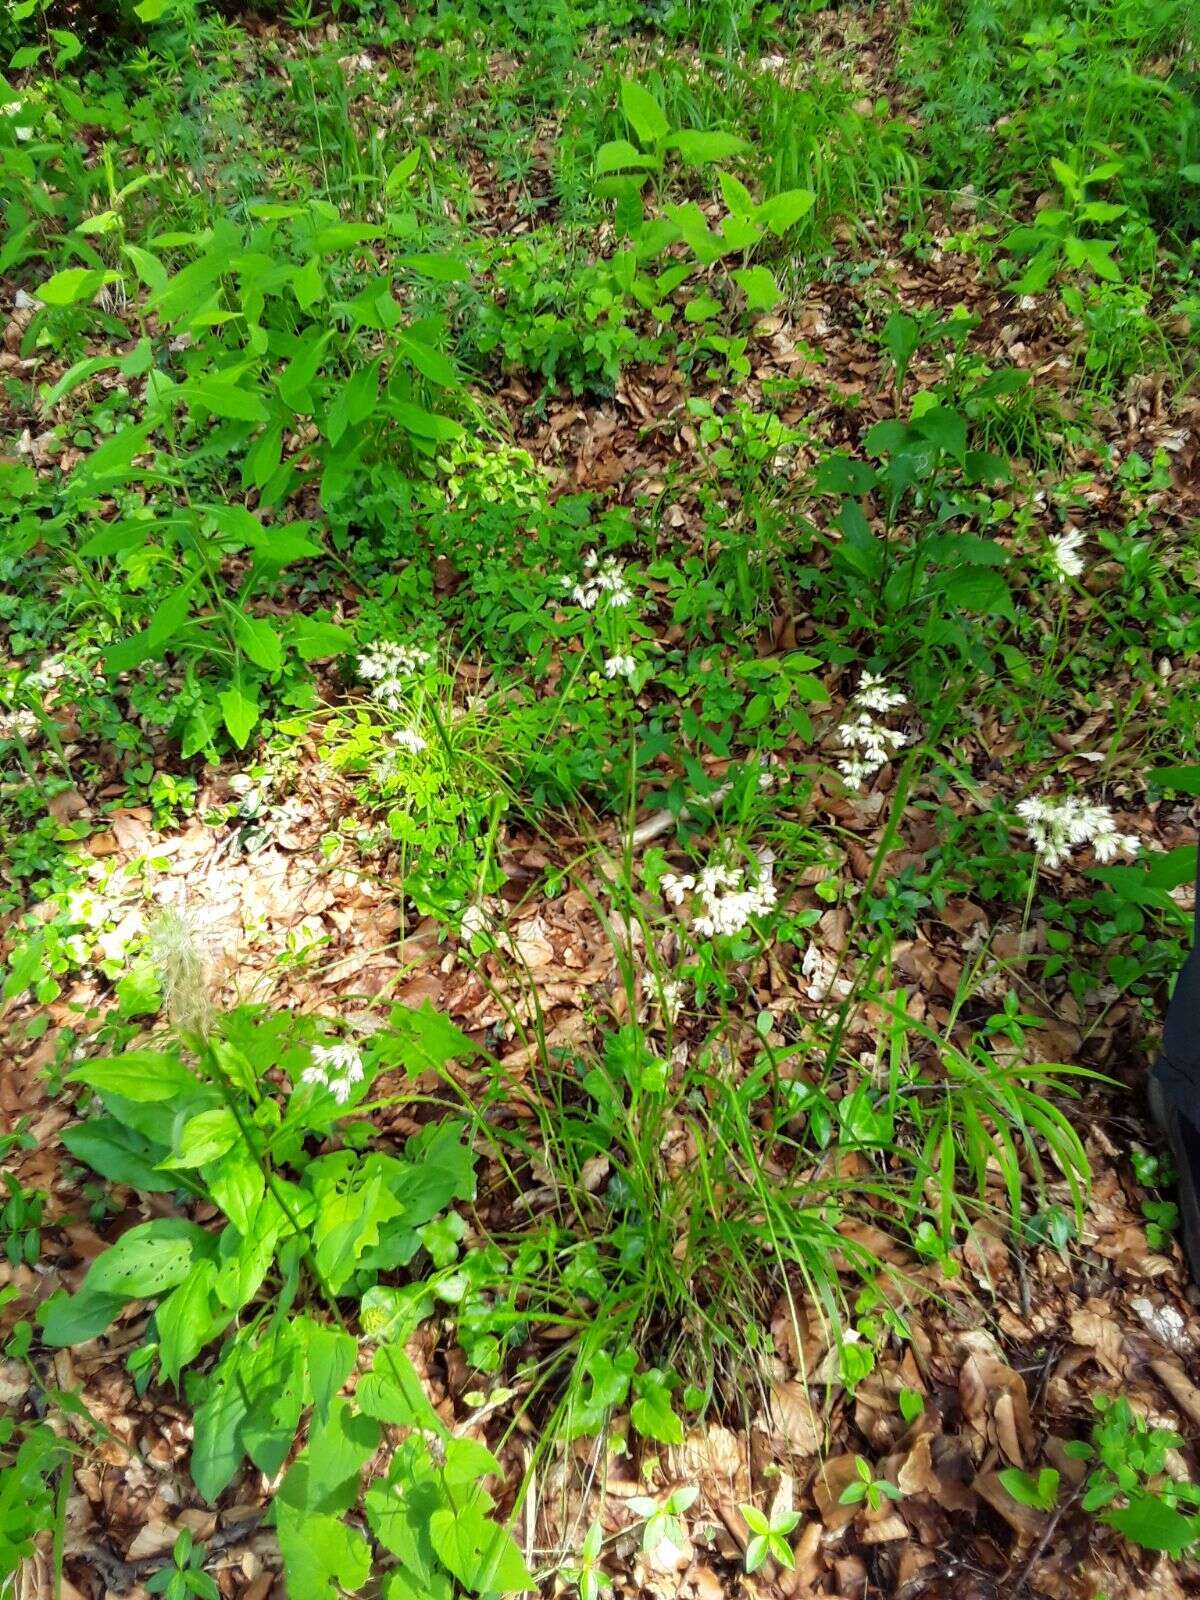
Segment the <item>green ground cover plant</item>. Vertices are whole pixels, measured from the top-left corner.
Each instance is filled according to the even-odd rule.
[[[0,21],[0,402],[0,935],[4,1111],[0,1585],[21,1576],[230,1600],[251,1580],[232,1508],[246,1511],[290,1600],[682,1592],[902,1592],[932,1543],[1017,1594],[1057,1559],[1143,1585],[1161,1553],[1191,1582],[1199,1540],[1186,1385],[1149,1390],[1146,1361],[1108,1347],[1035,1386],[1050,1349],[1083,1348],[1095,1297],[1149,1305],[1158,1367],[1186,1345],[1168,1181],[1127,1100],[1189,933],[1197,779],[1196,262],[1200,199],[1196,10],[1187,4],[934,0],[900,6],[541,0],[211,4],[206,0],[17,0]],[[162,1416],[171,1419],[169,1538],[134,1543],[90,1488]]]

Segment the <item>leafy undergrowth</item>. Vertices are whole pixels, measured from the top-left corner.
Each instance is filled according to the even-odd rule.
[[[452,1600],[473,1595],[1181,1595],[1196,1581],[1200,1325],[1182,1275],[1170,1170],[1145,1129],[1139,1084],[1189,934],[1197,763],[1196,246],[1200,177],[1194,21],[1186,5],[779,7],[531,4],[224,13],[190,0],[22,0],[0,25],[8,67],[0,141],[4,409],[0,710],[5,1153],[0,1569],[34,1593]]]

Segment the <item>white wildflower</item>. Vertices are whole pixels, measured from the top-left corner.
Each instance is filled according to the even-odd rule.
[[[610,607],[625,607],[632,603],[633,594],[625,577],[623,564],[612,557],[601,558],[594,549],[584,558],[585,578],[578,582],[566,577],[560,580],[562,587],[568,591],[576,604],[587,610],[594,610],[603,595]]]
[[[412,728],[403,728],[396,731],[393,736],[395,744],[398,748],[414,754],[419,753],[427,748],[427,741]]]
[[[460,937],[466,940],[470,940],[487,931],[488,919],[481,905],[473,904],[466,909],[460,921]]]
[[[1050,538],[1050,558],[1060,582],[1081,576],[1085,569],[1084,561],[1079,552],[1087,537],[1082,530],[1069,525],[1064,533]]]
[[[695,888],[696,879],[691,875],[687,874],[678,875],[670,872],[662,874],[659,884],[662,893],[671,904],[677,906],[682,904],[686,892]]]
[[[1035,849],[1049,867],[1053,868],[1061,864],[1076,845],[1091,845],[1099,862],[1106,864],[1120,855],[1134,856],[1141,846],[1137,836],[1120,833],[1109,806],[1091,802],[1076,796],[1060,798],[1035,796],[1019,802],[1015,810],[1026,826],[1027,834]]]
[[[374,650],[358,657],[359,676],[372,685],[372,696],[389,709],[396,710],[403,702],[408,680],[432,659],[431,652],[420,647],[383,640]]]
[[[712,862],[696,878],[695,891],[703,909],[693,920],[692,927],[701,936],[734,935],[742,931],[754,917],[762,915],[775,906],[777,896],[770,867],[762,867],[756,880],[751,880],[745,869]]]
[[[364,1068],[360,1052],[351,1044],[342,1043],[329,1046],[313,1045],[311,1052],[311,1064],[301,1074],[301,1082],[326,1089],[340,1105],[344,1105],[349,1099],[355,1085],[364,1079]]]
[[[635,674],[637,665],[633,655],[618,652],[606,658],[604,666],[605,677],[611,680],[621,676],[629,681]]]
[[[682,980],[670,977],[662,978],[660,1002],[663,1019],[673,1024],[678,1017],[682,1004],[684,985]]]
[[[848,754],[838,762],[839,769],[850,785],[857,787],[870,778],[901,748],[909,742],[908,735],[881,722],[879,718],[895,710],[905,702],[902,692],[888,687],[882,677],[865,671],[859,686],[848,707],[849,717],[839,728],[839,736]]]
[[[887,687],[885,679],[880,675],[864,671],[854,698],[854,705],[885,714],[896,709],[905,704],[905,696],[901,691]]]

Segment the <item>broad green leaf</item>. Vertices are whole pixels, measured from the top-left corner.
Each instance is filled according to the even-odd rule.
[[[735,269],[731,275],[745,294],[748,308],[753,312],[773,310],[782,298],[778,284],[771,273],[763,266],[758,265],[745,269]]]
[[[187,721],[181,743],[181,756],[186,760],[199,753],[209,750],[212,745],[221,721],[218,709],[210,700],[200,700],[195,705]]]
[[[385,197],[392,198],[402,190],[419,165],[421,152],[419,145],[406,154],[388,173],[384,186]]]
[[[47,306],[62,307],[91,299],[104,284],[118,280],[119,273],[82,267],[72,267],[59,272],[38,287],[34,293]]]
[[[1135,1493],[1130,1496],[1129,1504],[1124,1508],[1107,1512],[1100,1519],[1132,1542],[1146,1549],[1165,1552],[1176,1560],[1200,1537],[1200,1517],[1185,1515],[1155,1495],[1147,1493]]]
[[[205,1183],[214,1201],[241,1235],[247,1237],[256,1231],[256,1223],[261,1222],[260,1211],[265,1191],[265,1181],[262,1170],[243,1140],[239,1140],[223,1154],[205,1162],[203,1173]]]
[[[200,1113],[188,1119],[181,1130],[172,1155],[161,1163],[163,1170],[170,1171],[197,1168],[226,1154],[242,1136],[232,1111],[226,1106],[220,1106]]]
[[[396,335],[395,346],[397,353],[409,361],[423,377],[446,388],[457,388],[461,382],[457,369],[448,357],[425,340],[408,335]],[[462,430],[459,425],[445,418],[438,417],[431,420],[439,427],[447,425],[456,431],[451,434],[433,432],[430,437],[458,437]],[[411,431],[420,432],[420,428],[412,427]]]
[[[167,269],[158,257],[138,246],[129,244],[122,244],[122,251],[129,259],[139,279],[152,294],[161,293],[166,287],[168,279]]]
[[[432,413],[411,402],[393,402],[389,408],[398,422],[416,437],[440,443],[447,442],[460,438],[464,431],[459,423],[450,418]],[[417,347],[418,341],[412,341],[413,348]]]
[[[111,673],[125,672],[148,660],[162,658],[171,644],[177,641],[180,630],[189,615],[191,606],[190,589],[186,586],[175,591],[158,609],[151,624],[139,633],[106,649],[104,655],[106,665]]]
[[[337,1514],[353,1507],[357,1503],[360,1471],[378,1447],[382,1431],[376,1421],[359,1413],[345,1398],[339,1397],[332,1402],[326,1421],[310,1428],[307,1445],[290,1469],[279,1491],[280,1503],[304,1514]]]
[[[447,1430],[428,1398],[415,1368],[400,1344],[381,1345],[376,1352],[371,1372],[361,1379],[355,1392],[356,1403],[365,1414],[387,1424],[415,1428],[445,1436]]]
[[[212,1505],[232,1480],[246,1453],[240,1439],[241,1426],[249,1413],[247,1400],[230,1364],[229,1371],[207,1379],[205,1397],[193,1412],[193,1444],[189,1465],[193,1482],[206,1502]]]
[[[402,1062],[409,1076],[414,1077],[425,1071],[438,1071],[453,1059],[464,1063],[480,1055],[480,1048],[442,1012],[426,1000],[419,1009],[396,1005],[389,1015],[390,1033],[386,1038],[386,1047],[391,1055]]]
[[[111,1116],[102,1116],[63,1130],[58,1138],[76,1159],[85,1163],[111,1182],[128,1185],[149,1192],[165,1192],[175,1187],[175,1182],[155,1169],[165,1151]]]
[[[966,452],[966,424],[964,418],[951,408],[939,405],[926,410],[913,424],[922,435],[955,460],[962,463]]]
[[[323,297],[325,290],[318,259],[315,255],[302,266],[294,270],[292,281],[295,297],[302,310],[309,311],[315,303]]]
[[[211,1259],[204,1259],[194,1265],[183,1280],[156,1309],[155,1321],[159,1342],[159,1358],[166,1381],[174,1383],[182,1369],[193,1361],[200,1351],[228,1325],[234,1312],[218,1304],[214,1292],[216,1265]]]
[[[289,620],[289,640],[302,660],[308,662],[342,655],[354,650],[356,643],[354,636],[349,629],[334,623],[313,618],[293,615]]]
[[[323,432],[332,445],[337,445],[350,425],[359,425],[369,417],[378,400],[380,365],[377,360],[355,370],[337,392],[328,410],[323,426]]]
[[[699,166],[726,160],[749,152],[751,147],[743,138],[720,131],[676,130],[664,141],[666,149],[675,149],[683,162],[691,166]]]
[[[620,93],[622,110],[640,143],[644,146],[655,147],[672,130],[658,102],[650,92],[634,80],[622,80]]]
[[[100,356],[84,358],[72,364],[54,385],[41,397],[41,408],[44,414],[51,412],[60,401],[98,372],[116,367],[118,358]]]
[[[815,193],[805,189],[791,189],[779,193],[765,200],[758,209],[758,218],[776,237],[781,237],[800,220],[811,211],[815,202]]]
[[[1174,792],[1200,796],[1200,766],[1175,766],[1150,769],[1146,774],[1146,778],[1158,787]]]
[[[941,591],[954,606],[978,615],[1004,617],[1014,621],[1015,613],[1010,589],[1004,578],[994,568],[964,567],[948,576],[941,585]]]
[[[442,1509],[432,1513],[429,1524],[429,1538],[442,1563],[464,1587],[477,1594],[492,1593],[506,1595],[524,1593],[534,1587],[534,1581],[521,1552],[510,1534],[488,1516],[478,1495],[458,1510]]]
[[[238,749],[244,749],[259,718],[259,708],[256,701],[245,693],[239,684],[233,683],[219,693],[218,698],[225,726]]]
[[[277,672],[282,668],[283,660],[282,638],[276,628],[264,619],[251,617],[239,612],[235,619],[234,632],[239,647],[253,663],[268,672]]]
[[[620,139],[603,143],[596,154],[594,169],[598,176],[629,171],[654,171],[659,163],[653,155],[642,152],[628,140]]]
[[[684,241],[703,265],[713,264],[725,254],[728,247],[726,240],[710,230],[706,218],[694,202],[664,206],[665,215],[676,225]]]
[[[1059,1474],[1055,1468],[1046,1467],[1040,1470],[1036,1478],[1029,1474],[1014,1468],[1002,1469],[997,1475],[1001,1483],[1007,1491],[1020,1505],[1048,1512],[1055,1504],[1058,1496]]]
[[[681,1421],[672,1408],[670,1393],[660,1378],[651,1379],[651,1374],[645,1374],[634,1380],[638,1396],[630,1407],[630,1420],[639,1433],[660,1443],[677,1445],[682,1444],[684,1435]]]
[[[158,968],[150,958],[143,957],[132,964],[129,970],[118,981],[115,987],[119,1016],[123,1019],[156,1014],[162,1005],[162,994]]]
[[[88,1061],[67,1075],[66,1082],[85,1084],[102,1095],[111,1092],[138,1103],[169,1101],[196,1089],[196,1080],[176,1057],[152,1050],[129,1050],[119,1056]]]
[[[192,379],[178,387],[177,396],[190,406],[194,406],[223,419],[253,422],[266,422],[268,413],[263,400],[256,390],[245,383],[212,377]]]
[[[318,254],[327,254],[353,249],[358,246],[384,237],[385,230],[378,225],[349,223],[336,223],[318,232],[314,241],[314,248]]]
[[[308,389],[315,378],[326,348],[332,337],[332,330],[319,333],[313,332],[279,375],[278,386],[280,395],[288,406],[298,413],[311,414],[315,403]]]
[[[393,266],[413,272],[434,282],[450,283],[469,282],[472,276],[470,265],[463,257],[446,252],[438,253],[417,253],[401,255],[393,258]]]
[[[344,1591],[357,1591],[367,1579],[371,1566],[370,1546],[362,1535],[337,1517],[295,1511],[280,1503],[277,1510],[276,1523],[280,1549],[284,1559],[287,1600],[335,1600]]]
[[[130,1228],[105,1252],[92,1263],[83,1286],[89,1293],[121,1296],[125,1299],[157,1298],[172,1289],[186,1277],[196,1256],[212,1250],[214,1239],[198,1226],[182,1218],[161,1218]]]
[[[54,1348],[80,1345],[98,1337],[115,1319],[127,1302],[128,1297],[89,1290],[85,1287],[73,1296],[59,1290],[46,1301],[39,1312],[43,1343]]]
[[[332,1406],[356,1364],[358,1343],[353,1335],[342,1332],[335,1328],[305,1319],[302,1328],[305,1344],[308,1374],[317,1421],[321,1427],[325,1426]]]

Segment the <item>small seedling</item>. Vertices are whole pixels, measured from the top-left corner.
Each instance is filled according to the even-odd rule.
[[[41,1227],[46,1196],[42,1191],[25,1190],[13,1174],[7,1171],[0,1174],[8,1191],[8,1198],[0,1212],[0,1228],[4,1235],[4,1247],[6,1258],[13,1267],[23,1264],[33,1266],[39,1258],[41,1245]]]
[[[220,1600],[220,1592],[214,1579],[203,1570],[204,1545],[194,1543],[190,1530],[184,1528],[177,1537],[172,1552],[172,1566],[159,1569],[149,1580],[146,1586],[150,1593],[163,1596],[165,1600],[188,1600],[191,1596],[198,1600]]]
[[[898,1486],[883,1478],[874,1478],[869,1464],[860,1456],[855,1461],[856,1479],[847,1485],[839,1497],[839,1503],[845,1505],[856,1504],[865,1501],[872,1511],[878,1511],[885,1500],[897,1501],[903,1497],[903,1492]]]
[[[1037,1510],[1048,1511],[1057,1503],[1060,1476],[1057,1470],[1048,1467],[1041,1469],[1035,1477],[1030,1474],[1015,1468],[1004,1469],[998,1474],[999,1480],[1015,1501],[1024,1506]]]
[[[745,1553],[745,1569],[748,1575],[754,1573],[770,1558],[786,1569],[792,1569],[795,1563],[793,1553],[786,1538],[796,1527],[800,1519],[800,1514],[792,1510],[776,1509],[768,1516],[752,1505],[743,1504],[739,1508],[751,1534]]]

